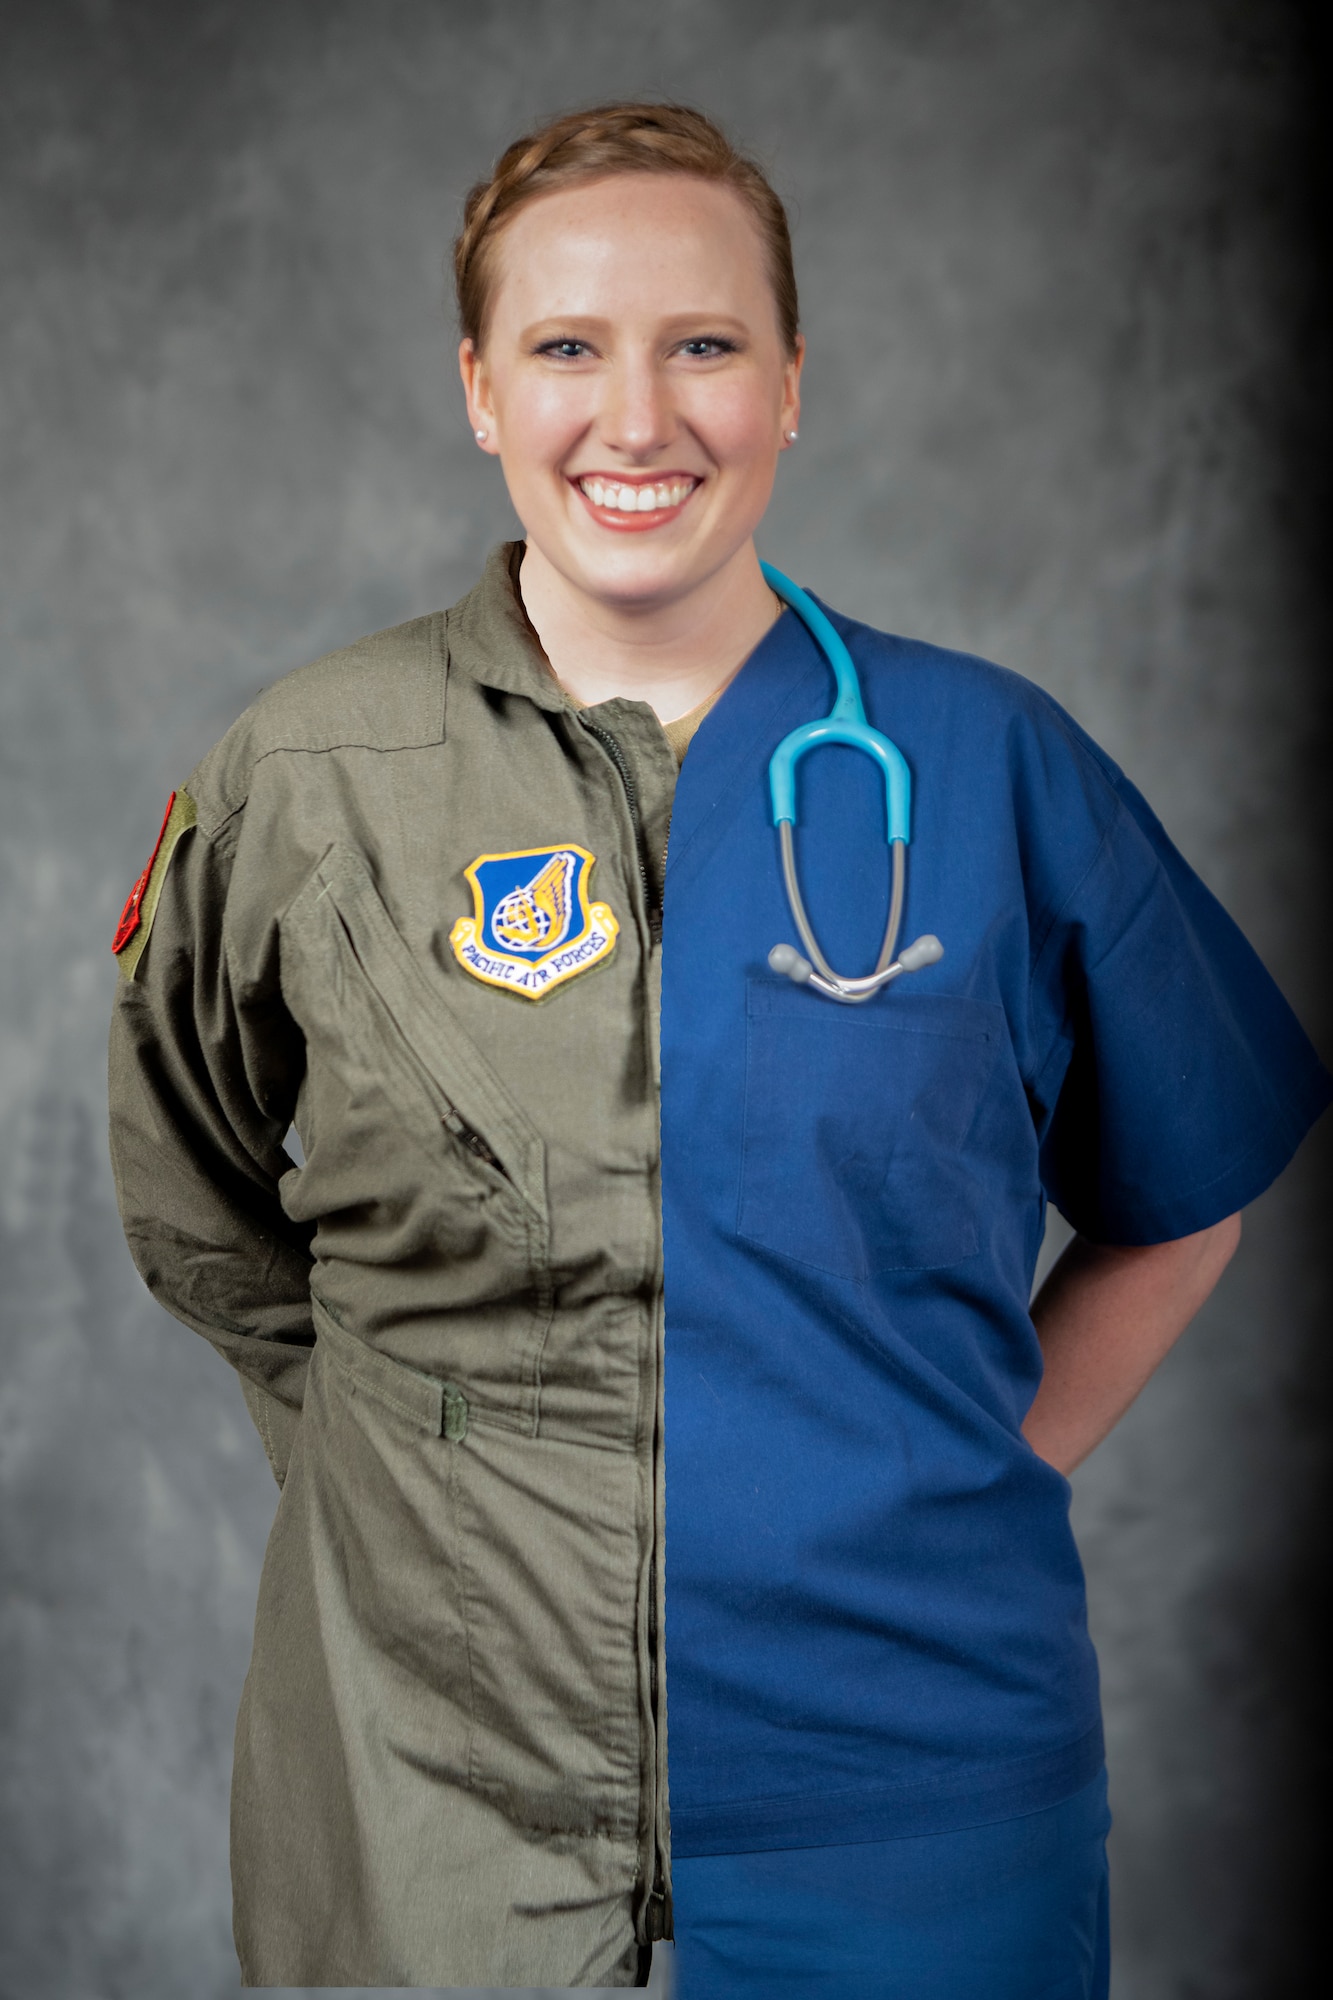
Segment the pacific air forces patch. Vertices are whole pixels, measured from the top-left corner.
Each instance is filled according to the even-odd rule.
[[[620,927],[608,904],[588,901],[588,885],[595,856],[571,842],[565,845],[478,856],[465,870],[474,898],[474,916],[456,920],[449,939],[459,963],[475,978],[534,1000],[610,956]]]

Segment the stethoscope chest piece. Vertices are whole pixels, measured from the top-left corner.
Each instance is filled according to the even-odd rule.
[[[897,746],[867,723],[856,669],[846,646],[825,615],[807,594],[771,565],[760,564],[769,586],[801,619],[823,651],[837,682],[837,696],[828,718],[799,726],[780,742],[769,764],[773,816],[778,832],[784,882],[793,919],[808,957],[786,942],[774,946],[767,957],[770,969],[843,1004],[861,1004],[902,975],[940,961],[944,949],[936,936],[925,933],[895,957],[906,889],[906,851],[910,836],[911,782],[908,766]],[[883,941],[873,972],[861,978],[844,978],[833,971],[818,945],[804,905],[795,862],[796,765],[808,751],[825,744],[843,744],[870,756],[880,769],[885,783],[887,836],[891,859],[890,909]]]

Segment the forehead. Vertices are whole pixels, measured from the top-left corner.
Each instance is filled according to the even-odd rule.
[[[679,312],[706,305],[745,314],[763,306],[770,294],[763,244],[757,222],[744,200],[728,186],[681,174],[623,173],[545,194],[524,206],[506,223],[497,243],[493,312],[496,317],[529,319],[555,313]]]

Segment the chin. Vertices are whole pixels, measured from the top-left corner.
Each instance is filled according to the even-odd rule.
[[[628,606],[688,592],[709,566],[699,562],[698,552],[665,546],[644,546],[649,537],[626,537],[619,547],[569,550],[567,574],[592,595]]]
[[[593,595],[628,606],[684,596],[723,569],[751,538],[754,530],[748,526],[736,536],[692,538],[689,542],[658,541],[654,535],[616,537],[614,546],[589,546],[581,539],[572,548],[567,542],[568,567],[565,573]]]

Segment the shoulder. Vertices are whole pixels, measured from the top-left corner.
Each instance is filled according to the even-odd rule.
[[[937,790],[942,784],[956,818],[978,839],[994,839],[1002,826],[1011,826],[1030,882],[1058,900],[1073,879],[1089,866],[1114,828],[1131,826],[1160,852],[1170,844],[1155,814],[1119,766],[1052,695],[1024,675],[977,656],[892,634],[830,613],[858,665],[870,720],[895,739]]]
[[[1021,673],[984,658],[917,639],[886,632],[830,611],[829,615],[852,652],[867,687],[886,700],[907,698],[914,705],[925,703],[948,725],[960,717],[1003,721],[1018,735],[1028,734],[1066,744],[1073,755],[1091,760],[1110,781],[1120,775],[1112,760],[1049,693]]]
[[[212,835],[245,805],[260,765],[276,756],[305,757],[356,747],[380,751],[419,747],[442,740],[447,660],[444,613],[431,613],[371,635],[290,672],[263,692],[198,764],[186,784],[203,834]]]
[[[988,755],[1004,763],[1010,782],[1046,784],[1062,770],[1108,809],[1134,792],[1122,769],[1054,697],[1022,673],[971,654],[875,628],[830,612],[857,663],[869,704],[886,728],[895,711],[907,714],[915,726],[968,760]]]

